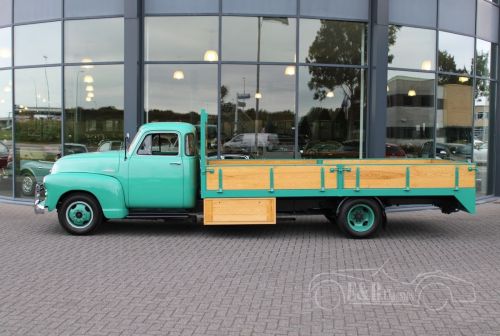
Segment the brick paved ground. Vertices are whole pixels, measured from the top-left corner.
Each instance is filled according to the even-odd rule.
[[[389,335],[500,335],[500,204],[482,204],[476,217],[461,213],[445,216],[433,210],[389,214],[389,227],[377,239],[365,240],[346,239],[320,216],[303,217],[295,222],[284,222],[272,227],[206,228],[189,223],[135,222],[113,222],[103,225],[94,236],[76,237],[65,234],[57,223],[55,214],[34,217],[31,207],[0,204],[0,335],[264,335],[330,335],[335,334],[362,335],[372,334]],[[336,309],[319,309],[308,290],[310,282],[317,274],[351,268],[377,268],[385,263],[387,274],[404,281],[411,281],[419,273],[440,270],[472,283],[476,294],[476,301],[472,303],[450,303],[442,310],[434,311],[422,306],[340,304]],[[328,308],[335,302],[333,293],[320,289],[317,302]]]

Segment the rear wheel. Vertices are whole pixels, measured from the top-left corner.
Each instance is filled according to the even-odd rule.
[[[337,219],[340,228],[349,235],[356,238],[366,238],[371,236],[376,233],[376,232],[382,224],[384,211],[378,202],[372,199],[357,198],[353,198],[345,201],[340,207]]]
[[[82,193],[77,193],[69,196],[63,201],[61,206],[58,211],[58,216],[61,226],[69,233],[77,235],[83,235],[88,234],[94,230],[103,220],[102,210],[96,199],[90,195]]]

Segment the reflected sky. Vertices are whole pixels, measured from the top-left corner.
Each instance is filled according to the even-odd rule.
[[[389,47],[389,54],[394,57],[392,61],[389,65],[391,67],[410,68],[424,70],[435,70],[435,65],[436,31],[432,30],[406,27],[400,27],[399,29],[395,28],[396,34],[395,44]]]
[[[17,26],[15,28],[15,66],[38,64],[52,64],[61,62],[61,22],[49,22],[51,23]]]
[[[12,89],[11,70],[4,70],[0,72],[0,119],[12,117]]]
[[[32,108],[40,107],[61,108],[61,67],[47,67],[45,68],[19,69],[15,71],[15,84],[16,88],[15,93],[15,104],[26,106]]]
[[[0,68],[3,67],[10,67],[12,62],[11,57],[11,28],[10,27],[6,28],[0,29]]]
[[[218,17],[182,17],[152,17],[146,18],[145,27],[145,59],[151,61],[203,61],[204,53],[208,50],[218,50]]]
[[[123,109],[124,101],[123,97],[124,93],[123,65],[96,65],[89,69],[78,66],[65,67],[65,103],[67,109],[75,108],[76,104],[80,107],[91,109],[106,106],[112,106],[118,109]],[[89,101],[86,100],[90,91],[93,95]],[[88,86],[92,86],[92,91],[88,88]],[[78,95],[74,94],[77,89]]]
[[[472,68],[472,62],[474,55],[474,39],[471,37],[444,32],[439,32],[439,51],[441,52],[446,51],[448,54],[453,56],[456,65],[456,69],[459,70],[466,69],[469,74]],[[447,69],[442,69],[442,65],[439,65],[441,70],[446,71],[450,71]]]
[[[156,109],[161,110],[171,110],[178,113],[199,112],[201,108],[205,108],[211,114],[216,113],[217,109],[216,105],[217,99],[217,65],[147,65],[145,73],[145,110],[148,111]],[[174,79],[174,73],[178,75]]]
[[[79,63],[83,60],[96,62],[105,61],[123,61],[124,45],[124,24],[122,18],[115,18],[111,19],[75,20],[65,22],[65,63]]]

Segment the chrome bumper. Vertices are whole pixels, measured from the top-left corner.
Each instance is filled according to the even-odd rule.
[[[35,187],[34,209],[35,214],[44,214],[45,212],[45,189],[43,184],[44,183],[40,184],[37,183]]]

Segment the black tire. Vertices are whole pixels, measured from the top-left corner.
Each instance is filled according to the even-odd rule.
[[[21,191],[24,196],[33,196],[35,191],[36,181],[36,179],[34,175],[29,172],[23,172],[22,174],[21,187]]]
[[[355,238],[367,238],[375,234],[383,224],[384,211],[380,205],[376,200],[369,198],[350,198],[342,203],[338,212],[337,221],[340,228],[348,235]]]
[[[58,211],[58,216],[60,224],[67,232],[76,235],[85,235],[91,233],[103,220],[103,216],[101,207],[98,201],[91,195],[84,193],[76,193],[70,195],[64,199]]]

